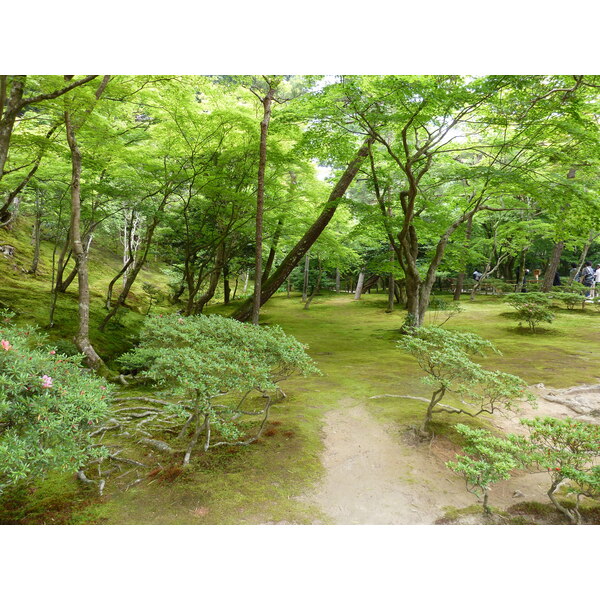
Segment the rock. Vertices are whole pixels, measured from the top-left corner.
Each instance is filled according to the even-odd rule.
[[[517,490],[516,489],[513,493],[513,498],[524,497],[524,495],[521,491]]]

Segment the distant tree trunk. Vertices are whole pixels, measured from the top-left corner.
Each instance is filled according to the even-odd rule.
[[[229,304],[230,300],[231,291],[229,279],[229,267],[226,261],[223,266],[223,272],[224,294],[224,304]],[[236,284],[237,286],[237,279]]]
[[[390,273],[388,279],[388,307],[386,312],[391,313],[394,311],[395,289],[395,279],[393,273]],[[390,261],[393,265],[395,256],[392,250]]]
[[[85,356],[88,365],[95,370],[105,370],[106,368],[103,361],[96,352],[89,339],[89,323],[90,301],[88,274],[87,253],[82,242],[80,229],[81,213],[80,183],[81,175],[81,154],[75,138],[75,131],[68,111],[65,111],[65,120],[68,144],[71,152],[72,171],[71,188],[71,214],[70,231],[73,253],[78,267],[79,301],[79,326],[75,341],[77,347]]]
[[[126,272],[134,261],[134,257],[131,255],[129,258],[128,262],[124,264],[122,268],[112,280],[109,284],[107,291],[107,295],[105,303],[105,308],[110,311],[111,307],[111,302],[112,298],[113,288],[115,284]],[[124,281],[126,284],[126,280],[124,277]]]
[[[355,292],[354,299],[355,300],[360,300],[361,298],[364,281],[365,274],[364,269],[361,269],[360,273],[359,274]]]
[[[288,300],[290,298],[291,286],[291,281],[289,275],[286,281],[287,292],[287,296]]]
[[[34,247],[34,253],[32,263],[28,273],[36,275],[38,267],[40,254],[41,230],[42,208],[39,192],[36,193],[35,208],[35,218],[32,239]]]
[[[120,307],[124,304],[129,292],[142,268],[146,261],[155,230],[160,221],[165,206],[170,195],[170,190],[165,189],[160,203],[155,212],[152,220],[148,225],[144,241],[143,251],[136,259],[130,271],[126,282],[125,282],[117,300],[99,326],[99,330],[103,331],[108,323],[117,313]]]
[[[459,301],[461,296],[463,286],[466,278],[465,265],[462,272],[459,273],[457,277],[456,287],[454,291],[453,300],[455,301]],[[472,217],[467,220],[465,236],[466,243],[465,244],[465,250],[468,249],[471,238],[472,232]]]
[[[302,301],[307,303],[308,291],[309,277],[310,257],[309,253],[305,254],[304,277],[303,282]]]
[[[262,276],[262,282],[265,282],[267,280],[273,265],[281,233],[282,226],[283,224],[283,220],[279,218],[276,229],[274,233],[268,257],[266,262],[264,268]]]
[[[522,251],[521,260],[519,270],[519,276],[516,285],[516,292],[523,292],[525,288],[526,273],[525,266],[528,247]]]
[[[328,224],[335,213],[340,200],[353,180],[367,155],[373,139],[369,138],[361,147],[353,161],[349,164],[332,191],[320,215],[284,259],[262,287],[261,294],[261,304],[265,303],[279,288],[311,247]],[[251,316],[252,300],[243,304],[231,317],[244,322]]]
[[[258,177],[256,221],[256,229],[255,242],[256,246],[255,263],[255,276],[253,300],[252,315],[252,324],[258,324],[261,304],[262,266],[263,224],[264,196],[264,185],[267,156],[267,144],[268,130],[271,116],[272,104],[276,89],[269,82],[269,88],[266,96],[262,99],[263,109],[263,119],[260,125],[261,132],[260,139]]]
[[[335,273],[335,291],[336,293],[340,293],[340,273],[339,268],[336,267]]]
[[[243,291],[244,296],[247,292],[248,285],[249,279],[250,269],[247,269],[245,275],[245,276]]]
[[[318,271],[317,280],[315,285],[310,296],[307,300],[305,304],[304,309],[308,309],[315,296],[318,292],[320,288],[320,284],[322,275],[322,263],[320,258],[318,258]]]
[[[542,285],[542,291],[549,292],[552,288],[555,276],[559,266],[561,257],[564,247],[564,241],[560,241],[555,244],[547,267]]]
[[[200,298],[194,306],[194,314],[201,314],[206,305],[214,296],[223,267],[225,254],[224,249],[224,243],[222,240],[217,247],[214,268],[209,279],[209,286],[207,290]]]
[[[238,275],[236,277],[233,291],[231,300],[234,301],[235,301],[237,289],[238,289],[239,281],[239,272]]]

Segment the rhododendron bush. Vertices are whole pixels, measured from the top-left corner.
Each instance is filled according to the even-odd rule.
[[[293,375],[306,375],[318,372],[312,360],[306,353],[304,345],[277,326],[261,327],[217,316],[198,315],[184,318],[177,315],[158,315],[147,319],[141,333],[139,346],[119,359],[126,368],[151,381],[172,401],[168,408],[182,417],[184,424],[180,439],[187,435],[192,436],[183,463],[189,462],[190,454],[202,433],[205,451],[211,446],[211,432],[216,431],[224,438],[213,445],[236,443],[243,435],[237,423],[243,415],[263,416],[261,430],[275,395],[283,394],[279,387],[281,381]],[[267,401],[259,407],[246,407],[251,392],[257,392]]]
[[[68,357],[47,346],[43,335],[33,328],[13,326],[8,313],[1,313],[0,321],[0,493],[5,486],[26,478],[43,475],[46,471],[56,468],[75,472],[91,458],[100,455],[102,451],[93,447],[89,434],[93,428],[107,413],[109,392],[106,382],[82,369],[79,357]]]

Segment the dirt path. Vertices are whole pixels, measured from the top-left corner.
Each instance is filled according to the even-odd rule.
[[[446,468],[445,462],[455,457],[456,449],[448,440],[436,439],[430,444],[410,445],[404,441],[400,433],[377,421],[360,401],[348,398],[342,400],[339,407],[326,414],[323,432],[325,447],[322,459],[326,474],[314,492],[303,497],[304,501],[315,504],[336,524],[431,524],[443,515],[447,506],[465,507],[473,504],[477,499],[466,491],[463,480]],[[509,480],[495,485],[491,495],[491,503],[501,509],[522,501],[547,502],[547,474],[517,474]],[[529,409],[526,416],[546,415],[559,417],[576,416],[567,406],[545,401],[541,393],[538,409]],[[517,418],[496,421],[499,426],[508,431],[520,430]]]
[[[337,524],[420,524],[433,523],[442,513],[441,507],[447,505],[462,505],[469,501],[469,495],[463,488],[450,482],[451,474],[432,448],[415,448],[401,443],[358,402],[350,398],[343,400],[339,408],[327,413],[324,426],[325,450],[322,459],[326,474],[318,489],[312,494],[302,499],[315,504]]]

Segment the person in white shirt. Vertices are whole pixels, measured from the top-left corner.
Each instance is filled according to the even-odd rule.
[[[593,298],[598,296],[600,292],[600,264],[598,264],[594,273],[594,281],[592,287],[592,296]]]

